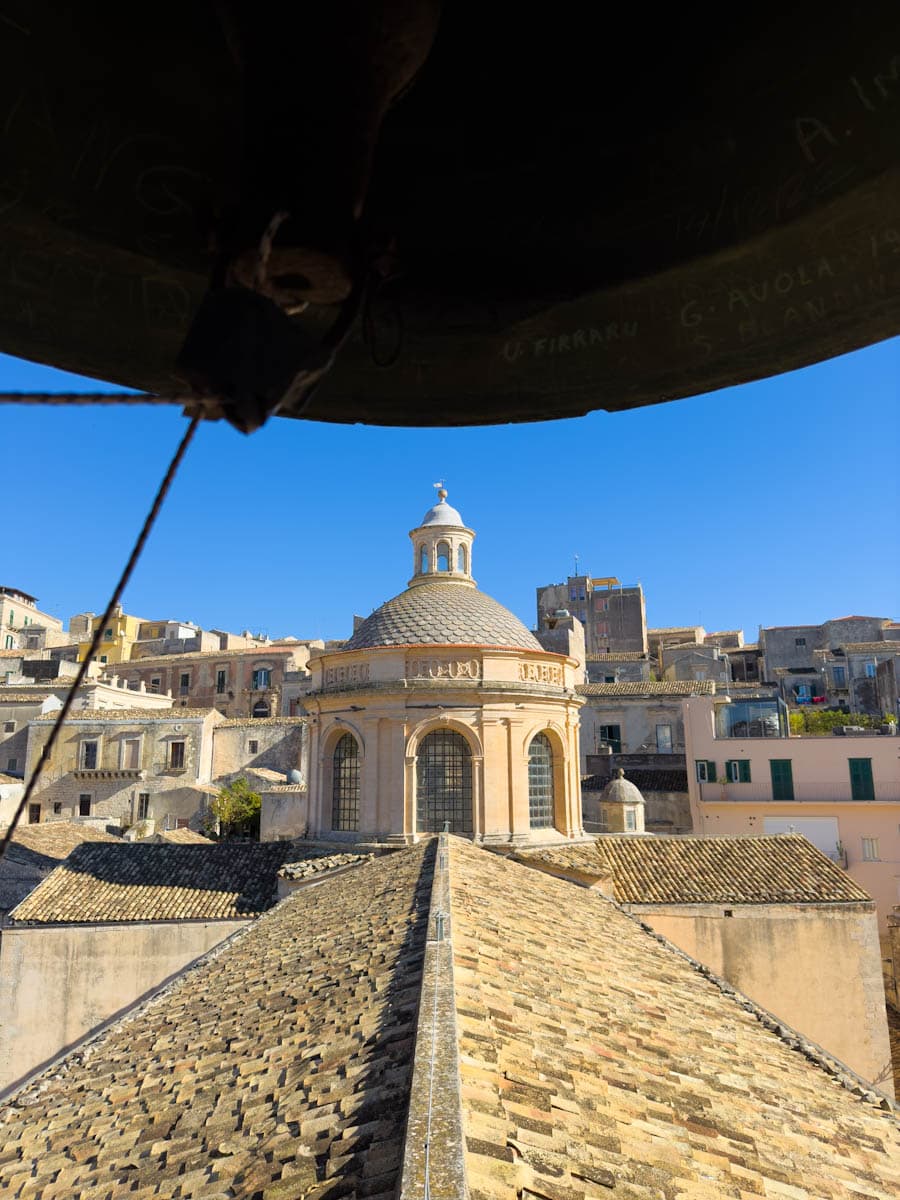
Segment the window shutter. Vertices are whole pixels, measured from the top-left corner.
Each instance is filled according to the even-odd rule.
[[[749,760],[739,760],[739,782],[751,782],[751,770]]]
[[[709,782],[715,782],[717,778],[717,769],[715,761],[707,761],[707,770]]]

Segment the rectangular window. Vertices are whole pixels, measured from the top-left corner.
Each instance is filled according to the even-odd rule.
[[[622,753],[621,728],[619,725],[601,725],[599,731],[601,744],[610,746],[613,752],[617,754]]]
[[[216,694],[223,694],[226,690],[226,683],[227,675],[225,670],[218,670],[216,676]]]
[[[856,801],[875,801],[875,795],[872,768],[872,760],[868,758],[851,758],[848,760],[851,786],[851,798]]]
[[[749,760],[742,759],[740,760],[729,760],[726,764],[726,776],[729,782],[751,782],[751,772]]]
[[[53,811],[55,815],[62,815],[62,802],[57,801],[53,803]]]
[[[138,769],[140,765],[141,738],[127,738],[123,740],[122,749],[122,767],[125,769]]]
[[[99,659],[99,660],[101,664],[105,664],[109,661],[106,655],[101,655]]]
[[[190,673],[182,673],[180,676],[180,688],[179,686],[180,695],[184,696],[188,694],[190,686]]]
[[[795,639],[795,647],[806,647],[806,637],[799,637]]]
[[[253,671],[252,676],[252,690],[262,690],[267,689],[270,685],[270,669],[266,668],[260,668]]]
[[[40,823],[41,817],[41,805],[38,803],[30,803],[28,807],[28,823],[33,824]]]
[[[625,827],[626,831],[636,831],[636,815],[634,811],[628,808],[625,812]]]
[[[17,769],[17,757],[12,757],[7,760],[7,770],[10,772],[15,772]]]
[[[875,678],[876,674],[876,666],[874,662],[865,662],[865,673],[866,677],[871,678]]]
[[[156,694],[160,693],[161,683],[161,677],[152,677],[150,683],[150,692]]]
[[[672,728],[670,724],[656,724],[656,735],[657,751],[660,753],[671,753],[673,744],[672,737]]]
[[[150,793],[139,793],[138,800],[138,820],[147,820],[149,816],[150,797]]]
[[[81,768],[87,770],[93,770],[97,768],[98,760],[98,741],[84,741],[81,746]]]
[[[862,856],[865,861],[875,861],[879,859],[878,842],[878,838],[862,838]]]
[[[792,772],[792,762],[788,759],[770,759],[770,765],[773,800],[778,801],[794,801],[794,794]]]
[[[846,685],[846,668],[843,666],[833,666],[833,680],[835,688],[844,688]]]
[[[104,631],[104,640],[109,641],[113,640],[113,629],[109,628]]]
[[[169,744],[169,768],[179,769],[184,767],[184,763],[185,745],[184,741],[174,741]]]
[[[250,740],[248,744],[248,752],[251,754],[257,754],[259,746],[258,740]]]
[[[79,797],[79,815],[83,817],[91,815],[92,797],[90,794],[81,794]]]
[[[11,733],[15,731],[16,724],[15,721],[8,721],[4,723],[4,732]]]
[[[696,773],[698,781],[711,783],[716,781],[717,776],[716,762],[706,760],[696,760]]]

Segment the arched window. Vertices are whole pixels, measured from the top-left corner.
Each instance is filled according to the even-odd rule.
[[[544,733],[539,733],[533,739],[529,748],[528,779],[529,783],[529,823],[531,828],[547,828],[553,826],[553,809],[554,805],[553,786],[553,753],[549,738]]]
[[[270,717],[270,708],[269,704],[263,701],[259,701],[253,705],[252,716],[257,719],[266,718]]]
[[[417,783],[416,792],[417,814],[417,831],[422,832],[441,832],[448,821],[450,832],[467,834],[473,831],[472,802],[472,758],[469,743],[457,731],[440,729],[428,734],[420,744],[417,757]]]
[[[427,546],[423,545],[420,548],[420,569],[421,573],[428,573],[429,569],[429,559]]]
[[[338,831],[359,831],[359,809],[360,787],[359,754],[358,744],[353,736],[348,733],[341,736],[335,748],[333,758],[332,806],[332,829]]]
[[[446,572],[450,571],[450,549],[447,543],[443,541],[437,544],[436,553],[436,569],[440,572]]]
[[[467,554],[465,545],[459,545],[457,553],[457,570],[463,573],[467,573]]]

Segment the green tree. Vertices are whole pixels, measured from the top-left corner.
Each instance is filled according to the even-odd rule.
[[[240,777],[222,787],[209,806],[209,823],[218,824],[223,836],[250,831],[258,821],[261,805],[261,796],[252,790],[245,777]]]

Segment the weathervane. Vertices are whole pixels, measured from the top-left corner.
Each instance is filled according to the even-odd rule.
[[[445,482],[442,478],[441,480],[432,484],[434,488],[438,489],[438,500],[442,501],[446,498],[447,492],[445,486]]]

